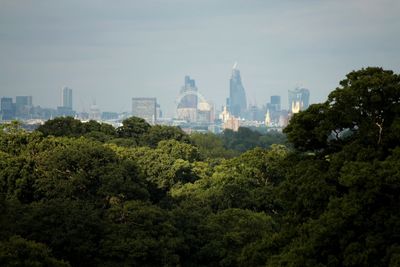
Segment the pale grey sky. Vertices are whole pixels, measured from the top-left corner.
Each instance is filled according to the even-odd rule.
[[[72,87],[74,95],[74,107],[79,111],[89,108],[94,98],[102,111],[131,111],[131,97],[156,97],[167,115],[173,115],[173,107],[186,74],[194,78],[202,95],[219,106],[223,104],[229,93],[229,79],[233,62],[238,62],[249,102],[260,106],[268,101],[270,96],[277,94],[282,96],[283,106],[287,106],[287,90],[300,85],[310,89],[312,102],[322,102],[348,72],[368,66],[380,66],[400,73],[400,0],[337,0],[333,1],[299,0],[286,1],[250,0],[97,0],[0,0],[0,96],[33,95],[34,105],[54,107],[60,104],[60,91],[63,86]]]

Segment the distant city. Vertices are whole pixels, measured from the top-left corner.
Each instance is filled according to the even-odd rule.
[[[90,108],[89,112],[75,112],[73,105],[73,89],[68,87],[61,88],[61,104],[56,108],[46,108],[34,105],[33,96],[15,96],[15,103],[13,97],[1,96],[0,117],[2,123],[14,120],[19,120],[26,125],[39,125],[50,119],[69,116],[84,121],[94,120],[108,123],[116,127],[120,126],[123,119],[134,116],[142,118],[152,125],[156,124],[178,126],[187,132],[211,132],[218,133],[226,129],[237,131],[239,127],[265,127],[269,129],[281,131],[286,126],[292,115],[308,108],[309,104],[310,92],[305,88],[296,88],[288,91],[288,110],[281,109],[281,95],[272,95],[269,101],[262,106],[248,105],[245,88],[242,81],[238,65],[236,62],[232,69],[232,73],[229,84],[229,96],[221,107],[216,107],[211,100],[205,98],[198,90],[195,80],[188,76],[184,76],[184,84],[177,94],[175,116],[171,118],[165,118],[155,96],[138,97],[133,95],[131,101],[132,107],[131,111],[121,113],[113,112],[101,112],[95,102]]]

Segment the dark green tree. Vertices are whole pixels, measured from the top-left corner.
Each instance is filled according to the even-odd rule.
[[[205,158],[231,158],[239,154],[237,151],[229,150],[224,147],[223,141],[221,136],[211,133],[194,133],[190,135],[190,138],[194,144],[199,148],[199,153]]]
[[[169,126],[155,125],[150,128],[147,133],[143,136],[142,143],[143,145],[147,145],[151,147],[155,148],[160,141],[167,140],[175,140],[180,142],[189,143],[190,143],[190,139],[188,135],[182,130],[178,127]]]
[[[32,241],[27,240],[19,236],[12,236],[6,241],[0,241],[0,265],[6,267],[10,266],[37,267],[66,267],[70,266],[68,263],[61,260],[58,260],[52,256],[51,251],[46,245]]]
[[[44,136],[52,135],[55,136],[80,136],[84,134],[86,132],[83,123],[80,121],[71,117],[59,117],[54,119],[46,121],[45,123],[37,128],[37,131],[41,132]]]
[[[355,140],[364,144],[377,147],[390,148],[398,145],[399,135],[398,136],[400,108],[400,76],[390,71],[374,67],[363,69],[349,73],[344,80],[340,82],[340,86],[330,94],[327,101],[323,104],[312,105],[308,110],[295,114],[288,126],[284,131],[288,136],[289,140],[298,148],[302,150],[318,150],[336,146],[339,142],[340,148],[344,143]]]
[[[151,126],[144,119],[136,117],[131,117],[122,121],[122,126],[118,128],[117,129],[117,133],[119,137],[128,138],[126,137],[135,139],[138,143],[140,138],[144,136],[150,130]]]

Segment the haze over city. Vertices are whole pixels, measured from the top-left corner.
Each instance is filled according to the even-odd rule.
[[[395,0],[307,1],[251,1],[225,0],[185,1],[181,0],[161,1],[36,1],[2,0],[0,4],[0,96],[32,95],[35,105],[54,107],[60,105],[60,93],[64,85],[74,89],[74,108],[79,111],[88,110],[94,99],[102,111],[131,111],[131,97],[156,97],[166,117],[174,114],[175,101],[183,84],[185,74],[195,79],[200,93],[220,107],[229,95],[229,80],[233,64],[237,61],[249,104],[264,105],[271,95],[281,95],[283,107],[287,106],[287,91],[299,86],[310,89],[310,103],[324,101],[329,93],[349,71],[368,66],[379,66],[399,72],[400,54],[397,50],[400,46],[400,2]]]

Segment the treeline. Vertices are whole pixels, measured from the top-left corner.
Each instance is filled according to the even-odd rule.
[[[195,133],[189,136],[178,127],[158,125],[152,126],[141,118],[133,117],[123,120],[121,127],[115,128],[108,124],[95,121],[82,122],[71,117],[60,117],[46,122],[45,124],[38,127],[37,131],[41,133],[45,136],[83,137],[104,143],[113,143],[122,146],[127,147],[148,146],[152,148],[157,147],[158,143],[163,140],[174,140],[185,143],[191,144],[196,146],[206,158],[231,158],[256,147],[267,148],[274,144],[287,144],[286,136],[280,132],[276,131],[272,131],[263,133],[244,127],[239,127],[237,132],[227,129],[220,134],[207,133],[203,134]]]
[[[400,76],[380,68],[368,68],[350,73],[330,95],[325,103],[313,105],[307,110],[294,116],[285,131],[293,148],[280,144],[270,145],[271,140],[286,140],[277,134],[268,138],[243,128],[238,133],[226,132],[221,136],[206,134],[187,135],[178,128],[162,126],[150,126],[138,118],[129,118],[117,129],[96,122],[82,123],[69,118],[49,121],[32,134],[22,131],[17,124],[5,125],[0,134],[0,266],[400,266]]]

